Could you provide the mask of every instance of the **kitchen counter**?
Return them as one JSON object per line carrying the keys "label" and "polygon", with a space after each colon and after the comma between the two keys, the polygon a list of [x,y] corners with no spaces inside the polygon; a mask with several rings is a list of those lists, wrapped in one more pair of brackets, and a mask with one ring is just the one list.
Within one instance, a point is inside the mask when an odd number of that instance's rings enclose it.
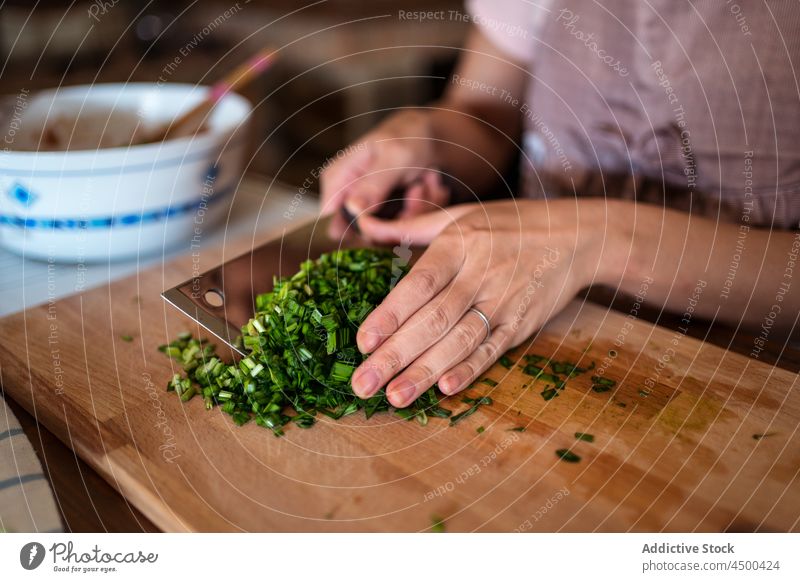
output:
{"label": "kitchen counter", "polygon": [[[147,531],[157,528],[127,501],[169,529],[335,529],[346,527],[379,529],[425,528],[428,510],[452,512],[455,530],[482,527],[512,530],[520,512],[566,482],[575,494],[557,510],[565,512],[562,528],[589,527],[584,523],[599,523],[604,529],[701,527],[707,529],[747,530],[793,519],[796,496],[787,497],[783,516],[760,525],[761,507],[774,501],[773,491],[789,482],[773,473],[771,484],[753,486],[786,437],[792,440],[797,401],[790,393],[795,377],[761,365],[774,363],[795,373],[800,367],[797,351],[779,343],[763,350],[758,363],[729,353],[749,354],[753,337],[722,327],[693,322],[689,335],[728,352],[686,339],[681,357],[650,399],[640,398],[641,375],[672,335],[642,321],[611,374],[621,382],[618,397],[628,401],[628,408],[617,409],[607,395],[596,395],[578,380],[558,399],[546,404],[532,391],[523,397],[520,372],[495,370],[502,387],[491,410],[479,411],[469,422],[452,429],[391,423],[371,433],[361,419],[290,433],[286,439],[274,440],[253,425],[231,434],[230,422],[205,413],[196,401],[185,406],[164,398],[185,455],[179,478],[158,455],[141,392],[142,370],[152,369],[154,383],[169,375],[164,360],[149,361],[159,335],[169,335],[186,322],[168,310],[169,329],[142,328],[135,344],[119,343],[113,361],[97,353],[107,337],[115,344],[119,336],[102,316],[86,353],[72,354],[94,371],[88,378],[78,365],[73,392],[55,403],[48,400],[47,376],[14,355],[12,344],[22,326],[43,332],[41,308],[29,311],[27,323],[18,316],[9,321],[4,340],[5,378],[16,375],[15,393],[27,410],[38,410],[57,432],[58,440],[23,412],[19,416],[46,466],[68,528],[77,531]],[[557,351],[572,359],[590,345],[596,360],[623,317],[577,301],[538,337],[534,350],[548,354]],[[512,451],[489,470],[469,481],[439,508],[420,493],[453,477],[500,438],[506,443],[508,421],[531,426]],[[600,443],[584,446],[587,464],[574,467],[552,462],[552,450],[578,427],[596,429]],[[127,280],[86,296],[104,313],[113,308],[126,330],[135,324],[125,307],[135,294]],[[770,427],[770,410],[780,406],[776,391],[792,398],[777,438],[758,445],[760,455],[752,456],[753,434]],[[724,495],[737,476],[742,477],[740,494],[758,490],[759,502],[739,518],[737,496]],[[293,193],[271,189],[265,207],[273,218],[292,205]],[[354,474],[321,470],[332,453],[365,470]],[[62,301],[64,323],[74,325],[80,318],[83,298]],[[587,298],[625,313],[629,307],[599,290],[592,290]],[[159,276],[150,269],[142,276],[148,287],[145,309],[152,311],[161,304],[150,288]],[[643,310],[639,317],[675,330],[679,320]],[[263,459],[264,465],[243,472],[246,459],[233,457],[237,447]],[[71,443],[76,430],[83,432],[74,449],[102,472],[100,477],[60,441]],[[406,505],[409,513],[374,515],[389,500]],[[201,489],[204,506],[174,487],[186,482]],[[594,505],[586,505],[579,523],[569,518],[588,491]],[[270,493],[270,503],[285,505],[272,512],[251,496]],[[335,491],[356,486],[355,476],[368,484],[350,497]],[[474,437],[471,421],[488,427],[477,442],[465,446]],[[785,447],[782,471],[790,470],[795,453]],[[428,439],[432,440],[412,456],[396,446],[413,447]],[[19,382],[29,374],[34,386],[31,395]],[[625,511],[617,511],[619,492],[627,492]],[[134,495],[123,499],[106,481]],[[662,511],[650,511],[653,501],[664,497]],[[352,431],[364,428],[366,439],[354,438]],[[253,205],[242,214],[249,220],[256,214]],[[286,477],[294,478],[292,488],[280,487]],[[139,417],[139,431],[127,424]],[[304,456],[314,459],[314,466],[301,462]],[[202,455],[191,447],[202,442]],[[688,511],[673,514],[676,505]],[[739,375],[753,364],[747,377]],[[313,215],[315,208],[299,208]]]}

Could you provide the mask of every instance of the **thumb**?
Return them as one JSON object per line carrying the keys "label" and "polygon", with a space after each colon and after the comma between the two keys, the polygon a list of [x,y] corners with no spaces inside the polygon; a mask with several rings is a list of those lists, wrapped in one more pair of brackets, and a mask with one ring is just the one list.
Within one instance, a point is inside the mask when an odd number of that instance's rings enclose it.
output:
{"label": "thumb", "polygon": [[367,239],[376,243],[387,244],[398,243],[402,241],[410,241],[410,244],[422,246],[430,244],[442,230],[454,221],[475,209],[477,205],[469,204],[464,204],[433,212],[429,212],[421,215],[393,220],[384,220],[365,214],[359,218],[358,223],[362,236]]}

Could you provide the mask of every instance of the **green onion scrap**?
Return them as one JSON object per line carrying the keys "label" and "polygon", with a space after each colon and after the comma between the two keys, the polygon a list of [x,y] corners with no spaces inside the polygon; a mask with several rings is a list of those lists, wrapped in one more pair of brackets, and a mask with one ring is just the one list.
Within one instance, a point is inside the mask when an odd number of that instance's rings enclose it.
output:
{"label": "green onion scrap", "polygon": [[454,425],[465,418],[475,413],[482,405],[490,405],[494,402],[490,397],[484,396],[482,397],[474,398],[466,397],[462,398],[462,402],[472,405],[469,408],[455,415],[450,418],[450,426]]}
{"label": "green onion scrap", "polygon": [[580,461],[581,457],[568,449],[558,449],[555,454],[563,461],[571,463],[576,463]]}

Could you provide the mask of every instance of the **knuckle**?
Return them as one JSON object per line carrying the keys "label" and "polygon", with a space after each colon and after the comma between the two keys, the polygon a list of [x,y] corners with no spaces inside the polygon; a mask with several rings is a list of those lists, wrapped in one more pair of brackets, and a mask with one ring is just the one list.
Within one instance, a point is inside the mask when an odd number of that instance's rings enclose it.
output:
{"label": "knuckle", "polygon": [[383,376],[393,376],[398,371],[404,367],[402,354],[396,350],[393,346],[386,346],[382,351],[379,361],[377,362],[378,372]]}
{"label": "knuckle", "polygon": [[417,270],[412,270],[406,278],[406,279],[415,292],[425,296],[433,295],[438,289],[438,277],[434,271],[427,269],[419,269]]}
{"label": "knuckle", "polygon": [[440,337],[450,329],[450,318],[446,309],[441,305],[432,308],[425,319],[424,323],[435,337]]}
{"label": "knuckle", "polygon": [[340,161],[338,160],[332,162],[321,170],[319,177],[321,189],[329,188],[332,183],[337,179],[341,171]]}
{"label": "knuckle", "polygon": [[[462,351],[470,349],[478,343],[478,331],[474,326],[466,324],[456,326],[453,330],[454,340]],[[480,331],[484,331],[482,327]]]}
{"label": "knuckle", "polygon": [[405,140],[391,139],[381,142],[381,153],[385,160],[392,165],[403,166],[408,165],[412,159],[413,155],[408,145]]}
{"label": "knuckle", "polygon": [[424,362],[419,362],[414,365],[414,377],[417,383],[422,383],[429,385],[435,381],[437,377],[435,372],[431,366]]}
{"label": "knuckle", "polygon": [[469,384],[474,381],[477,376],[475,366],[473,360],[470,358],[461,363],[460,365],[466,373],[464,375],[467,379],[464,386],[469,385]]}
{"label": "knuckle", "polygon": [[391,308],[387,308],[377,315],[376,322],[375,322],[380,330],[387,335],[394,333],[400,326],[400,321],[397,313]]}

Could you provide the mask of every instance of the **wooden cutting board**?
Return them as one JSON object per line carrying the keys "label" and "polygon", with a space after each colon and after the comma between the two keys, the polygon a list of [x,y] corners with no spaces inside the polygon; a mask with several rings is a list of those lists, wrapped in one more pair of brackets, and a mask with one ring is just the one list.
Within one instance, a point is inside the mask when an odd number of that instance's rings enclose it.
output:
{"label": "wooden cutting board", "polygon": [[[539,394],[545,386],[520,371],[496,366],[486,374],[499,383],[495,388],[479,382],[469,394],[490,394],[495,402],[453,427],[435,418],[426,427],[386,414],[367,420],[357,414],[337,423],[323,419],[310,431],[290,426],[282,439],[253,424],[238,428],[221,411],[206,411],[198,397],[185,404],[163,389],[174,368],[155,348],[193,325],[160,299],[159,292],[188,278],[197,266],[190,255],[170,264],[0,321],[0,371],[3,389],[81,456],[156,524],[166,530],[421,531],[443,517],[447,531],[626,531],[630,530],[775,531],[800,530],[800,392],[794,389],[798,376],[590,304],[574,302],[516,355],[528,352],[587,365],[593,361],[619,385],[604,394],[591,390],[589,373],[570,380],[559,397],[546,401]],[[224,252],[203,253],[203,269],[246,249],[228,246]],[[576,464],[560,460],[554,451],[568,447],[582,458]],[[457,412],[467,407],[457,396],[444,404]],[[594,442],[577,441],[575,432],[593,434]],[[658,381],[647,391],[648,378]]]}

